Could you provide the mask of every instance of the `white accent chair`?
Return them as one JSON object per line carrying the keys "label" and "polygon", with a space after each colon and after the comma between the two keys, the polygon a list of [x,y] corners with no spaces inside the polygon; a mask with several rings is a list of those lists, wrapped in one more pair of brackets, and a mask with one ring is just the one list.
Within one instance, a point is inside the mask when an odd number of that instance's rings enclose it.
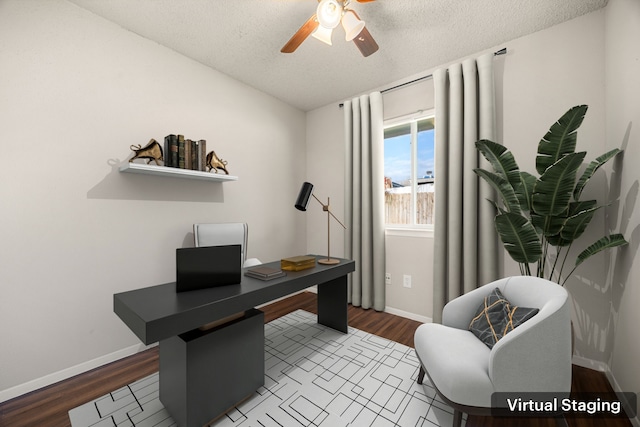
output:
{"label": "white accent chair", "polygon": [[[461,426],[462,414],[491,415],[491,397],[493,392],[553,392],[568,396],[571,388],[572,359],[570,305],[567,291],[558,284],[541,278],[526,276],[518,276],[498,280],[476,289],[449,302],[444,308],[442,315],[442,324],[423,324],[416,330],[414,338],[415,350],[421,365],[418,381],[421,385],[426,373],[440,398],[454,409],[454,427]],[[537,314],[507,334],[490,349],[468,329],[471,321],[477,309],[487,295],[497,287],[512,305],[540,309]],[[557,422],[562,425],[564,418],[556,417]]]}
{"label": "white accent chair", "polygon": [[193,224],[194,241],[195,247],[217,246],[241,244],[242,262],[243,268],[251,267],[257,265],[262,264],[262,262],[256,258],[247,259],[248,224],[244,223],[208,223],[204,224]]}

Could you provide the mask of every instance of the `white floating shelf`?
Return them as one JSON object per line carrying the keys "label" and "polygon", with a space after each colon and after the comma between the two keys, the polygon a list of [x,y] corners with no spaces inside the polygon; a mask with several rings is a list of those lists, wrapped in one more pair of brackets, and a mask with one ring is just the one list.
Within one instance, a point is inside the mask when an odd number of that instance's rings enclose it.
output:
{"label": "white floating shelf", "polygon": [[239,177],[218,173],[191,170],[146,164],[138,163],[130,163],[128,162],[120,166],[120,172],[142,174],[181,178],[219,182],[232,181],[237,181]]}

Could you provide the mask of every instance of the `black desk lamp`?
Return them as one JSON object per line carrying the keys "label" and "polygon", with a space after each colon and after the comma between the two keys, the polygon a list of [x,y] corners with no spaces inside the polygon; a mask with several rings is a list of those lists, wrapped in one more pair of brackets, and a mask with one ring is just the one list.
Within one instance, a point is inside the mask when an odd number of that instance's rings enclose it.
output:
{"label": "black desk lamp", "polygon": [[320,259],[317,261],[319,264],[330,265],[338,264],[340,261],[337,259],[332,259],[330,256],[330,218],[332,217],[346,230],[346,226],[330,211],[329,203],[330,199],[328,197],[326,206],[313,194],[313,184],[304,181],[295,204],[296,209],[302,211],[306,211],[307,206],[311,196],[312,196],[322,205],[323,211],[327,212],[328,224],[328,229],[327,233],[328,239],[327,259]]}

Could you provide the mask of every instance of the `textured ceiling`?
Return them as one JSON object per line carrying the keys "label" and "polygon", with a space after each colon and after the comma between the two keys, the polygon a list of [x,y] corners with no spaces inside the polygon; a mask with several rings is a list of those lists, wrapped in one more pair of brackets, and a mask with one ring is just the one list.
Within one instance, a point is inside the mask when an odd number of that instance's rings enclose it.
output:
{"label": "textured ceiling", "polygon": [[305,111],[311,110],[431,69],[439,65],[470,55],[604,7],[608,0],[380,0],[370,3],[352,3],[351,7],[356,10],[379,45],[380,50],[367,58],[363,58],[353,42],[344,42],[344,32],[340,26],[334,31],[332,47],[310,37],[293,54],[281,54],[280,49],[306,20],[315,12],[317,0],[68,0],[124,28],[176,51]]}

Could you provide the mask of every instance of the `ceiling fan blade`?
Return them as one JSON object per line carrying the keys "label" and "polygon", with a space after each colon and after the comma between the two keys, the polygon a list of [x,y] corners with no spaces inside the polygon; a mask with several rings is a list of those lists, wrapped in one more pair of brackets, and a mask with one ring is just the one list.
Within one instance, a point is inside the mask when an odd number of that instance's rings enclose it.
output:
{"label": "ceiling fan blade", "polygon": [[281,50],[282,53],[290,53],[294,52],[307,37],[317,28],[319,24],[317,20],[315,13],[309,18],[291,38],[283,47]]}
{"label": "ceiling fan blade", "polygon": [[375,41],[369,32],[366,27],[360,32],[361,33],[352,40],[365,58],[376,52],[379,48],[378,44]]}
{"label": "ceiling fan blade", "polygon": [[[353,39],[353,41],[360,51],[364,57],[367,57],[374,53],[380,48],[366,27],[364,27],[360,33]],[[359,20],[360,18],[355,11],[351,10]]]}

